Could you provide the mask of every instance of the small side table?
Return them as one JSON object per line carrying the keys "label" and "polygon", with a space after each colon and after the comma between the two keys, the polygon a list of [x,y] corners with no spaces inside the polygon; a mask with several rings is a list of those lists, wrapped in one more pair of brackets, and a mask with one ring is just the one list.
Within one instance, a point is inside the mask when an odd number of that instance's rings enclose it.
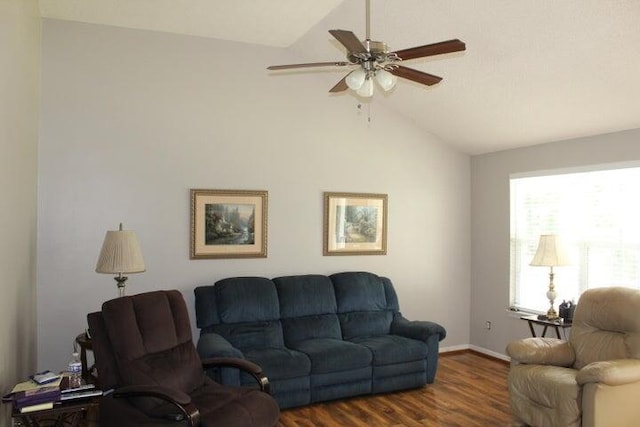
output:
{"label": "small side table", "polygon": [[522,320],[526,320],[530,329],[532,337],[536,337],[537,336],[534,328],[534,324],[543,326],[541,337],[545,337],[546,334],[549,327],[554,328],[558,339],[562,339],[560,331],[562,329],[566,338],[566,329],[571,327],[573,325],[570,323],[565,323],[562,319],[552,320],[543,319],[539,319],[537,315],[530,315],[521,317]]}
{"label": "small side table", "polygon": [[97,416],[99,405],[99,398],[90,398],[69,402],[59,402],[55,403],[52,409],[49,409],[22,414],[14,407],[11,415],[14,420],[18,421],[20,425],[31,427],[52,426],[71,426],[73,427],[81,425],[86,426],[98,426],[97,421]]}

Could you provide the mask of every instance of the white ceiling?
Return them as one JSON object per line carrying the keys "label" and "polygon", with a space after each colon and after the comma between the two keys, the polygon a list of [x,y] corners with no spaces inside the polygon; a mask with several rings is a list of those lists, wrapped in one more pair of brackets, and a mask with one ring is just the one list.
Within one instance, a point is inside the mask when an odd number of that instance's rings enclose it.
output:
{"label": "white ceiling", "polygon": [[[371,34],[373,39],[387,42],[391,51],[456,38],[463,40],[467,46],[466,52],[409,61],[403,64],[445,78],[441,83],[429,88],[401,79],[392,93],[385,95],[378,91],[374,94],[372,109],[378,102],[411,119],[419,126],[465,152],[477,154],[583,136],[640,128],[640,0],[626,0],[371,0],[372,19]],[[344,60],[344,49],[327,33],[328,29],[349,29],[363,39],[365,35],[365,0],[39,0],[43,17],[177,33],[289,48],[300,57],[300,62]],[[334,71],[309,75],[309,83],[326,92],[347,73],[343,67]],[[356,96],[349,92],[337,96]]]}

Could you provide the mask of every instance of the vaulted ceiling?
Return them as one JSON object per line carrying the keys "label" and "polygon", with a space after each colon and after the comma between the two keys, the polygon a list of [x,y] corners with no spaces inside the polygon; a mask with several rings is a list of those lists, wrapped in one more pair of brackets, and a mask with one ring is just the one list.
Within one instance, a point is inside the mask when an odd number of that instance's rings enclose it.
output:
{"label": "vaulted ceiling", "polygon": [[[438,85],[427,87],[401,79],[390,94],[377,90],[372,100],[409,118],[417,125],[464,152],[477,154],[583,136],[640,128],[640,0],[485,0],[481,2],[465,0],[371,0],[371,39],[387,42],[390,51],[456,38],[463,40],[467,46],[466,52],[408,61],[405,65],[445,78]],[[344,60],[344,50],[328,33],[328,29],[347,29],[365,38],[365,0],[39,0],[43,17],[201,36],[291,49],[304,62]],[[325,93],[346,74],[344,67],[334,71],[308,75],[309,83]],[[357,97],[350,91],[338,96]]]}

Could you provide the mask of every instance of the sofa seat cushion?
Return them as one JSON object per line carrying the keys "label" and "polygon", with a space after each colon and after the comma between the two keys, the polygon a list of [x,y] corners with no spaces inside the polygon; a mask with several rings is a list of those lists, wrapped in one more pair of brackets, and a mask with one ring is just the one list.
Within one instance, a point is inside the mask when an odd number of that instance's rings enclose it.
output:
{"label": "sofa seat cushion", "polygon": [[510,401],[512,409],[519,418],[531,425],[579,426],[581,418],[581,389],[576,381],[577,370],[549,365],[522,365],[511,365],[508,381]]}
{"label": "sofa seat cushion", "polygon": [[293,378],[301,376],[308,376],[311,371],[311,362],[308,356],[301,352],[284,348],[270,348],[266,349],[259,349],[249,350],[244,353],[245,357],[260,366],[267,377],[271,380]]}
{"label": "sofa seat cushion", "polygon": [[373,358],[373,365],[377,366],[400,363],[410,362],[425,359],[428,351],[426,343],[397,335],[380,335],[382,336],[364,337],[355,338],[350,341],[366,347],[371,351]]}
{"label": "sofa seat cushion", "polygon": [[311,374],[320,374],[351,370],[370,366],[372,361],[372,356],[370,350],[363,346],[351,342],[328,338],[319,338],[298,342],[291,347],[306,354],[311,361]]}

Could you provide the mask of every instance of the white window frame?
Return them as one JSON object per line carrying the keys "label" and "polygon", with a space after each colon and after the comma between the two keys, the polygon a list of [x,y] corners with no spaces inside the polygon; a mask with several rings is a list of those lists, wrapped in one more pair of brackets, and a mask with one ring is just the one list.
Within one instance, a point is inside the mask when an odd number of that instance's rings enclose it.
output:
{"label": "white window frame", "polygon": [[[628,191],[629,197],[614,197],[602,203],[621,203],[620,207],[611,210],[635,216],[637,227],[627,217],[615,222],[615,213],[611,218],[604,216],[609,205],[591,209],[587,207],[579,208],[580,203],[585,203],[601,193],[590,193],[582,202],[577,195],[584,194],[578,189],[583,181],[592,181],[599,188],[603,188],[597,180],[606,181],[604,173],[622,171],[640,174],[640,161],[629,162],[523,173],[510,175],[510,302],[512,309],[543,314],[550,306],[545,294],[549,283],[549,268],[528,266],[535,252],[540,234],[556,234],[563,238],[573,259],[572,266],[554,268],[557,296],[555,307],[564,300],[578,300],[581,293],[589,287],[624,286],[640,288],[640,181],[629,182],[618,191]],[[529,197],[529,201],[544,200],[545,195],[540,195],[535,186],[528,190],[526,182],[542,184],[542,188],[553,188],[549,193],[549,202],[541,203],[540,208],[523,206],[522,192],[539,195],[537,199]],[[599,221],[588,216],[602,210],[600,218],[608,218],[604,227],[583,226]],[[605,233],[618,224],[627,224],[627,229],[622,228],[617,239],[611,238]],[[560,191],[562,184],[572,180],[574,184],[564,194]],[[583,232],[595,230],[605,234],[594,238],[597,233]],[[575,214],[576,209],[587,214],[581,215]],[[584,219],[582,229],[578,224]],[[555,193],[554,181],[559,193]]]}

